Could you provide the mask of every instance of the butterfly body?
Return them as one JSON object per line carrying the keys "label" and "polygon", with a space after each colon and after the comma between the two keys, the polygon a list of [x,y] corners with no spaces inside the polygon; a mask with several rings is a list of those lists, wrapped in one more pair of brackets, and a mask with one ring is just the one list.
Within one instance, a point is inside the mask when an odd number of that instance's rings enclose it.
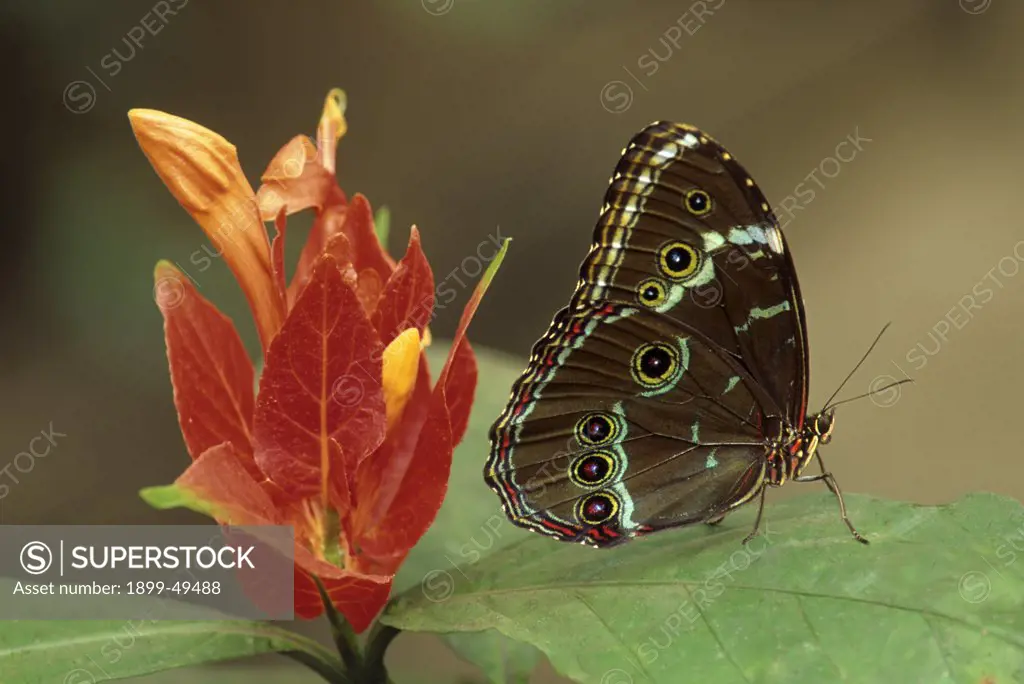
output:
{"label": "butterfly body", "polygon": [[491,451],[483,474],[514,524],[564,540],[605,547],[661,529],[720,520],[726,513],[786,481],[823,479],[837,493],[829,473],[807,477],[802,472],[832,435],[834,412],[807,415],[808,357],[804,310],[793,262],[778,223],[762,193],[735,159],[711,137],[692,126],[656,121],[633,137],[615,168],[575,293],[533,348],[530,363],[513,386],[511,400],[491,429]]}

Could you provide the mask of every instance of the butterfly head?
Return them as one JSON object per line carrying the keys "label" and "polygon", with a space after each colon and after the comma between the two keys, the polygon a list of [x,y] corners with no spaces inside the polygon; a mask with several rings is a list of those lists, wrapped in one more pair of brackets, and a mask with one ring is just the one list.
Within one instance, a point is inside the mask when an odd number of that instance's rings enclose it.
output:
{"label": "butterfly head", "polygon": [[820,444],[826,444],[830,442],[835,424],[835,408],[829,408],[814,416],[809,427],[812,436],[816,436]]}

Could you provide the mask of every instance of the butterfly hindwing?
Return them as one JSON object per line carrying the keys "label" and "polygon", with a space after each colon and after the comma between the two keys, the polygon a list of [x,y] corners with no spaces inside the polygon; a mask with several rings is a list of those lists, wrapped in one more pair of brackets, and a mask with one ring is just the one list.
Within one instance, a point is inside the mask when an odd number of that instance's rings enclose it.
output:
{"label": "butterfly hindwing", "polygon": [[[743,494],[743,482],[754,482],[761,468],[760,409],[738,364],[699,338],[688,335],[673,319],[644,309],[609,304],[596,311],[561,311],[552,329],[536,347],[530,369],[516,385],[514,408],[494,427],[495,448],[487,475],[520,525],[563,537],[607,545],[655,529],[702,520],[721,511]],[[588,515],[584,508],[596,498],[606,500],[606,516]]]}

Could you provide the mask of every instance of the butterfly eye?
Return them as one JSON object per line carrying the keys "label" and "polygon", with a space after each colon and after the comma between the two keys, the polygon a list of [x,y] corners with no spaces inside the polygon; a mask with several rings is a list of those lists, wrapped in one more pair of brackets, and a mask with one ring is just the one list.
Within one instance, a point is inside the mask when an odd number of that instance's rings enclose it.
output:
{"label": "butterfly eye", "polygon": [[815,418],[815,431],[822,443],[828,443],[831,438],[834,426],[833,415],[822,414]]}
{"label": "butterfly eye", "polygon": [[610,443],[616,438],[618,431],[617,423],[604,414],[593,413],[585,416],[577,423],[575,431],[578,442],[582,445],[597,446]]}
{"label": "butterfly eye", "polygon": [[616,469],[616,461],[613,455],[604,451],[597,451],[583,456],[574,463],[569,471],[573,481],[580,486],[589,487],[599,486],[612,478]]}
{"label": "butterfly eye", "polygon": [[631,366],[633,378],[647,389],[658,389],[674,378],[679,365],[679,359],[676,350],[665,344],[658,343],[642,345],[633,355]]}
{"label": "butterfly eye", "polygon": [[666,244],[659,250],[659,265],[663,274],[672,279],[679,280],[692,275],[696,270],[700,260],[699,253],[692,247],[682,242],[675,241]]}
{"label": "butterfly eye", "polygon": [[665,302],[666,298],[666,292],[665,287],[659,280],[651,278],[643,281],[637,286],[637,293],[638,301],[642,304],[654,308],[659,306]]}
{"label": "butterfly eye", "polygon": [[693,189],[688,192],[685,197],[685,206],[694,216],[703,216],[709,213],[712,208],[712,201],[710,195],[705,191],[698,189]]}
{"label": "butterfly eye", "polygon": [[617,499],[609,493],[601,492],[589,496],[583,499],[577,504],[576,515],[581,522],[590,525],[598,525],[611,519],[618,513],[619,503]]}

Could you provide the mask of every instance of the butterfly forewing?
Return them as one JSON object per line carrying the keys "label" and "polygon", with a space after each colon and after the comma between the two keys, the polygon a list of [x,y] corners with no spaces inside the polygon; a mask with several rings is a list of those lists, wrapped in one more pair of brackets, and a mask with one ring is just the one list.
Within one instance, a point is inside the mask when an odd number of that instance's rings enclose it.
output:
{"label": "butterfly forewing", "polygon": [[763,196],[736,161],[712,139],[693,127],[656,122],[633,137],[616,166],[575,295],[534,347],[529,366],[514,386],[509,405],[492,427],[492,448],[485,471],[486,482],[500,494],[507,514],[516,524],[564,539],[608,546],[653,530],[707,520],[749,498],[763,484],[765,444],[779,424],[801,424],[806,396],[806,341],[798,287],[782,234]]}
{"label": "butterfly forewing", "polygon": [[[754,378],[765,391],[765,400],[796,425],[805,413],[806,345],[802,307],[792,262],[776,219],[763,195],[742,166],[714,139],[691,126],[656,122],[631,139],[613,173],[591,249],[581,269],[581,283],[573,302],[619,301],[650,306],[669,315],[743,360]],[[666,268],[659,252],[670,252],[675,242],[684,243],[676,254],[683,269]]]}

